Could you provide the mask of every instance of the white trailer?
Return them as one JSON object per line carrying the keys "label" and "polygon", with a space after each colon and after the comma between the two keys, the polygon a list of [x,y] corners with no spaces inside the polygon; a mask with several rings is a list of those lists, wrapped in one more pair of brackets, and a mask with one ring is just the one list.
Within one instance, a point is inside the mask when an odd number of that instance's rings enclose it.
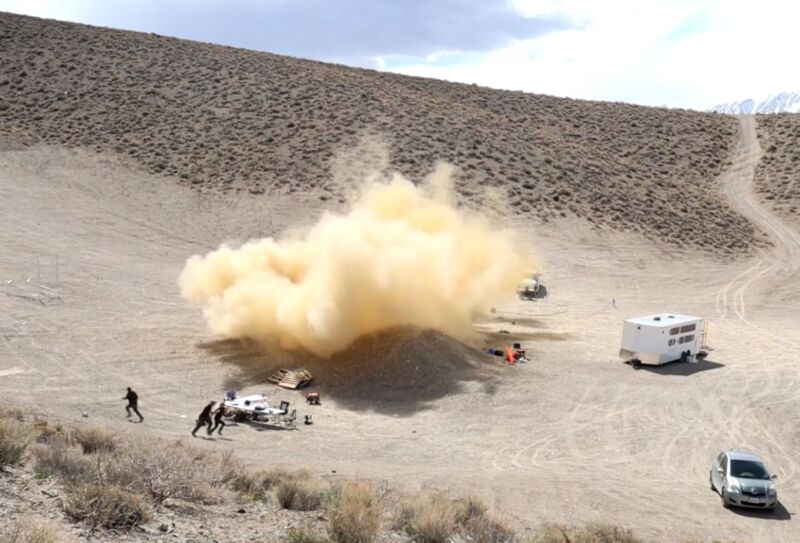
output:
{"label": "white trailer", "polygon": [[658,365],[679,360],[695,362],[698,355],[704,355],[706,327],[705,321],[699,317],[669,314],[659,314],[628,319],[624,321],[621,347],[619,353],[621,358],[635,366],[642,363],[654,365]]}

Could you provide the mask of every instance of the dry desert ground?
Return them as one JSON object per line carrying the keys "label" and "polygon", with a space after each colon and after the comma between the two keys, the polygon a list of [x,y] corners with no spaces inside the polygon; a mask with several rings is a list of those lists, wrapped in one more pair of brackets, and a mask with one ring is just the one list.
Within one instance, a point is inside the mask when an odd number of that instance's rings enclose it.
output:
{"label": "dry desert ground", "polygon": [[[563,110],[548,132],[566,147],[537,147],[536,158],[559,172],[518,193],[517,211],[497,219],[518,229],[541,262],[549,298],[539,303],[498,299],[496,311],[475,323],[472,338],[460,342],[427,330],[396,330],[365,339],[329,360],[224,340],[209,333],[200,310],[181,298],[176,280],[188,256],[210,252],[224,241],[242,241],[313,223],[324,209],[339,206],[338,195],[298,169],[296,188],[281,191],[278,171],[261,190],[234,178],[230,190],[212,185],[217,173],[208,165],[198,184],[182,179],[183,163],[167,149],[162,173],[146,141],[136,140],[137,158],[96,139],[107,130],[72,121],[72,132],[58,142],[57,117],[46,109],[20,114],[20,99],[7,99],[0,124],[0,281],[9,283],[0,297],[0,395],[5,403],[61,421],[98,423],[145,440],[155,437],[188,441],[193,419],[204,403],[232,389],[288,400],[316,423],[293,431],[259,431],[243,426],[228,429],[225,438],[196,438],[193,445],[229,451],[254,467],[308,468],[313,474],[372,479],[412,493],[426,488],[480,496],[522,531],[553,522],[572,524],[601,521],[630,528],[640,537],[663,542],[688,539],[785,542],[800,540],[800,526],[794,516],[800,505],[800,377],[796,360],[800,345],[800,237],[795,208],[762,200],[771,170],[764,166],[763,121],[607,104],[563,102],[599,124],[614,111],[667,123],[673,118],[722,136],[702,157],[704,173],[683,158],[657,165],[641,157],[618,159],[613,136],[586,154],[590,166],[564,162],[563,150],[578,152],[559,127],[570,119]],[[657,311],[700,315],[709,318],[711,354],[704,362],[633,370],[617,357],[623,318]],[[725,510],[706,482],[714,454],[730,446],[756,449],[779,476],[780,507],[772,514]],[[314,372],[322,406],[304,406],[303,393],[279,389],[266,380],[274,368],[303,364]],[[531,361],[513,368],[484,353],[487,347],[507,344],[512,337],[525,344]],[[416,85],[436,103],[439,84],[380,74],[376,87],[391,95]],[[138,391],[145,424],[129,423],[120,400],[127,385]],[[482,182],[480,161],[472,162],[475,172],[459,179],[458,191],[473,206]],[[452,85],[453,89],[523,105],[526,95]],[[511,163],[516,143],[494,139],[479,151]],[[273,150],[265,143],[266,160],[249,148],[255,169],[282,152],[282,167],[292,169],[291,149]],[[576,204],[536,203],[548,182],[547,194],[571,194]],[[610,220],[597,198],[636,212]],[[311,68],[363,79],[370,73],[308,64]],[[685,177],[673,174],[672,165],[691,175],[695,185],[679,198]],[[429,158],[459,159],[432,151],[409,167],[425,169]],[[251,142],[220,134],[225,146],[240,150]],[[234,55],[230,49],[191,43],[212,55]],[[444,138],[458,137],[421,126],[409,130]],[[317,141],[308,135],[304,152],[315,157]],[[616,173],[610,189],[601,158]],[[667,141],[655,145],[666,158],[674,147]],[[639,179],[625,185],[624,163]],[[88,93],[88,120],[99,106]],[[663,184],[650,178],[650,171],[664,170]],[[787,173],[796,187],[797,162]],[[5,32],[18,18],[4,15]],[[617,119],[613,129],[625,134],[626,125]],[[264,62],[302,63],[268,57]],[[323,133],[337,134],[335,122]],[[294,111],[296,124],[308,120]],[[165,38],[142,36],[142,43]],[[335,92],[321,95],[335,103]]]}

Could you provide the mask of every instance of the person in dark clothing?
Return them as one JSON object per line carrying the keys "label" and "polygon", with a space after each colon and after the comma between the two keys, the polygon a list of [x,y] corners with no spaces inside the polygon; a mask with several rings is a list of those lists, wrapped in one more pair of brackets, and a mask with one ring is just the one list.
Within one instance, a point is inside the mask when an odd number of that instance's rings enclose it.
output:
{"label": "person in dark clothing", "polygon": [[214,426],[207,431],[210,436],[218,427],[219,429],[218,433],[220,436],[225,425],[224,421],[222,420],[225,413],[225,406],[224,402],[221,402],[218,408],[214,412]]}
{"label": "person in dark clothing", "polygon": [[191,433],[194,438],[196,433],[202,426],[206,425],[208,428],[208,433],[210,433],[212,425],[211,412],[216,402],[212,401],[207,404],[201,412],[196,422],[196,426]]}
{"label": "person in dark clothing", "polygon": [[138,394],[129,387],[127,387],[127,392],[126,396],[121,398],[128,401],[128,405],[126,407],[127,417],[131,417],[131,411],[135,412],[138,416],[140,422],[143,422],[143,417],[138,409]]}

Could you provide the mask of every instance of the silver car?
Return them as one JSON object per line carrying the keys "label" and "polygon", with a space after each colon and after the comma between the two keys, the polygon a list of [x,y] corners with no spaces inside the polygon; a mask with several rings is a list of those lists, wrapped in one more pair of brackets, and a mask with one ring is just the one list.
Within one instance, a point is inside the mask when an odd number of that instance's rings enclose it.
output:
{"label": "silver car", "polygon": [[773,481],[778,476],[769,473],[762,458],[758,454],[735,449],[730,449],[719,454],[715,460],[709,474],[709,483],[712,489],[720,494],[723,507],[727,507],[731,505],[765,509],[774,509],[778,502],[777,493]]}

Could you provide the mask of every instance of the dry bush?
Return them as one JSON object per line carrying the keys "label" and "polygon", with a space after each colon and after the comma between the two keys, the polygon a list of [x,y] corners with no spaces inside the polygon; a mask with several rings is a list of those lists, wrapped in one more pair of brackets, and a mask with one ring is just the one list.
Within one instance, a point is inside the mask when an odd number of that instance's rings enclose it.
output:
{"label": "dry bush", "polygon": [[330,520],[329,535],[336,543],[371,543],[375,538],[380,527],[383,510],[382,506],[372,487],[364,483],[352,482],[345,485],[332,503],[329,512]]}
{"label": "dry bush", "polygon": [[63,437],[45,443],[37,443],[31,447],[31,454],[33,461],[33,467],[37,477],[42,478],[57,477],[67,483],[93,480],[98,476],[98,463],[83,455],[79,447],[69,445]]}
{"label": "dry bush", "polygon": [[454,504],[456,508],[456,521],[459,525],[463,525],[471,519],[486,516],[487,512],[487,507],[481,500],[474,496],[468,496],[468,497],[455,500]]}
{"label": "dry bush", "polygon": [[264,500],[268,498],[270,490],[274,489],[280,483],[293,477],[291,473],[278,469],[255,472],[249,472],[242,469],[233,477],[230,483],[230,487],[235,491],[254,500]]}
{"label": "dry bush", "polygon": [[74,439],[82,448],[84,454],[91,454],[99,452],[110,452],[115,450],[115,435],[106,428],[98,426],[86,426],[77,429],[74,433]]}
{"label": "dry bush", "polygon": [[7,466],[21,464],[25,453],[33,438],[30,428],[11,418],[2,418],[0,421],[0,468]]}
{"label": "dry bush", "polygon": [[477,497],[472,496],[454,501],[454,505],[456,509],[455,518],[462,536],[468,541],[478,543],[513,543],[516,539],[515,532],[503,522],[489,515],[487,507]]}
{"label": "dry bush", "polygon": [[150,520],[151,516],[143,496],[126,491],[113,484],[92,483],[88,484],[76,484],[67,488],[67,499],[64,507],[67,515],[78,521],[84,522],[91,526],[109,529],[130,529]]}
{"label": "dry bush", "polygon": [[281,543],[327,543],[328,539],[323,535],[306,528],[290,528]]}
{"label": "dry bush", "polygon": [[161,502],[169,497],[204,503],[214,503],[219,501],[222,488],[234,479],[241,470],[238,463],[232,460],[229,455],[204,452],[178,443],[168,447],[164,443],[154,447],[152,443],[141,443],[127,440],[124,445],[119,447],[111,460],[104,465],[104,480],[145,495],[157,502]]}
{"label": "dry bush", "polygon": [[461,527],[461,532],[467,541],[478,543],[513,543],[516,539],[515,531],[499,520],[485,514],[479,516],[468,518]]}
{"label": "dry bush", "polygon": [[38,443],[47,443],[57,439],[65,439],[65,434],[61,425],[51,425],[45,420],[38,420],[32,425],[36,436],[34,440]]}
{"label": "dry bush", "polygon": [[25,518],[16,522],[13,527],[0,534],[0,543],[69,543],[74,539],[64,532],[57,524],[33,518]]}
{"label": "dry bush", "polygon": [[401,504],[399,516],[395,526],[403,530],[410,536],[420,543],[444,543],[457,532],[456,517],[457,509],[453,502],[444,495],[438,493],[419,497],[413,501]]}
{"label": "dry bush", "polygon": [[15,420],[19,422],[25,422],[25,417],[23,411],[13,408],[0,407],[0,419],[11,419]]}
{"label": "dry bush", "polygon": [[312,511],[320,508],[322,499],[322,492],[315,484],[306,477],[294,475],[279,482],[275,488],[275,496],[280,506],[285,509],[301,511]]}
{"label": "dry bush", "polygon": [[601,524],[591,524],[581,528],[570,528],[557,525],[553,526],[549,526],[533,537],[529,539],[529,543],[642,543],[642,540],[634,537],[630,531],[616,526]]}

